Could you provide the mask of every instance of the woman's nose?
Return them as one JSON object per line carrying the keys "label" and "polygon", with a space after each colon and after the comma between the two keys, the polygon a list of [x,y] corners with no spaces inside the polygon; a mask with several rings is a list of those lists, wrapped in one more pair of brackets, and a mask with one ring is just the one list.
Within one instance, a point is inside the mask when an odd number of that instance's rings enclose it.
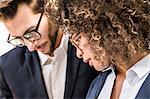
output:
{"label": "woman's nose", "polygon": [[76,54],[78,58],[83,58],[83,54],[84,54],[82,50],[78,48],[77,47]]}

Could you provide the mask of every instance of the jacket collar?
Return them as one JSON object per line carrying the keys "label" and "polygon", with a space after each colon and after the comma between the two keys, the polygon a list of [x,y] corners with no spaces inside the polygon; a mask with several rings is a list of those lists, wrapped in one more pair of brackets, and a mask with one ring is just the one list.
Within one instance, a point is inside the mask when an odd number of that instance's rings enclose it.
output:
{"label": "jacket collar", "polygon": [[76,79],[78,73],[79,65],[78,66],[79,62],[79,60],[76,56],[75,58],[76,55],[74,45],[73,47],[69,41],[68,52],[67,65],[66,78],[65,91],[64,98],[71,97],[72,93],[73,93],[73,89],[75,85]]}
{"label": "jacket collar", "polygon": [[38,90],[36,91],[40,93],[37,93],[40,95],[38,96],[44,97],[48,97],[48,96],[44,82],[43,76],[42,75],[42,71],[39,58],[37,52],[36,51],[32,52],[30,52],[27,48],[25,55],[26,63],[28,67],[29,73],[31,76],[31,78],[34,84],[36,89]]}

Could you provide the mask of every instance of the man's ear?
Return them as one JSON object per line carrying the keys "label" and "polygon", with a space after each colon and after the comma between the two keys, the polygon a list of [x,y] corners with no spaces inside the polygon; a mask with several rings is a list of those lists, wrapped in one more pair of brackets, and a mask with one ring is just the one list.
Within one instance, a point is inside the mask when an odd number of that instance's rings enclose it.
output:
{"label": "man's ear", "polygon": [[63,33],[62,29],[59,29],[58,32],[56,39],[55,45],[54,48],[55,50],[60,44],[62,39]]}
{"label": "man's ear", "polygon": [[58,30],[54,32],[55,33],[51,36],[50,41],[51,39],[51,49],[54,51],[60,44],[63,34],[63,33],[59,28]]}
{"label": "man's ear", "polygon": [[55,47],[55,45],[57,38],[58,34],[58,30],[56,31],[52,34],[48,34],[50,35],[51,46],[50,46],[53,51],[54,51]]}

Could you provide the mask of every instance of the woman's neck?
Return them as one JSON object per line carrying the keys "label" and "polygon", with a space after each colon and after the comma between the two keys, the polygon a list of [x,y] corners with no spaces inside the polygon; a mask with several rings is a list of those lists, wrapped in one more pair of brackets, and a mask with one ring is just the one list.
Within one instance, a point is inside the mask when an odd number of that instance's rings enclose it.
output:
{"label": "woman's neck", "polygon": [[129,62],[123,61],[123,58],[119,57],[117,61],[116,62],[116,69],[119,71],[117,72],[125,73],[127,73],[125,72],[140,60],[147,55],[149,54],[147,52],[139,53],[137,52],[136,54],[132,55],[132,58],[127,61]]}
{"label": "woman's neck", "polygon": [[113,89],[111,95],[111,99],[119,99],[120,94],[124,80],[125,80],[127,70],[133,66],[135,64],[141,59],[149,53],[138,53],[134,55],[132,59],[133,60],[131,60],[127,63],[123,61],[121,57],[117,57],[117,60],[115,66],[116,64],[116,79],[114,83]]}

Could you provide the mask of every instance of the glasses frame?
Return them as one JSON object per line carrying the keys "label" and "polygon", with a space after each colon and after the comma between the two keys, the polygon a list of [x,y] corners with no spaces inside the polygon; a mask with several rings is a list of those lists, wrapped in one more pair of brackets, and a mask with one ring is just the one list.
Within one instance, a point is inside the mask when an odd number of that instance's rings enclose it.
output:
{"label": "glasses frame", "polygon": [[[16,37],[12,39],[10,39],[10,35],[11,37],[10,33],[7,40],[7,42],[13,45],[14,46],[20,46],[18,47],[23,46],[25,45],[15,45],[11,43],[11,41],[16,39],[20,39],[24,41],[22,38],[23,37],[24,38],[30,41],[30,42],[34,42],[36,40],[37,40],[41,39],[41,35],[38,31],[42,18],[42,17],[44,13],[44,10],[41,14],[38,22],[36,28],[30,31],[28,30],[24,33],[22,37],[17,37]],[[33,32],[34,32],[38,34],[39,36],[39,38],[38,39],[34,39],[33,41],[32,40],[29,39],[31,38],[27,38],[26,35],[32,32]]]}
{"label": "glasses frame", "polygon": [[79,44],[75,44],[77,43],[72,39],[72,35],[74,34],[71,34],[69,38],[70,41],[72,45],[76,47],[78,49],[83,53],[83,50],[77,45]]}

